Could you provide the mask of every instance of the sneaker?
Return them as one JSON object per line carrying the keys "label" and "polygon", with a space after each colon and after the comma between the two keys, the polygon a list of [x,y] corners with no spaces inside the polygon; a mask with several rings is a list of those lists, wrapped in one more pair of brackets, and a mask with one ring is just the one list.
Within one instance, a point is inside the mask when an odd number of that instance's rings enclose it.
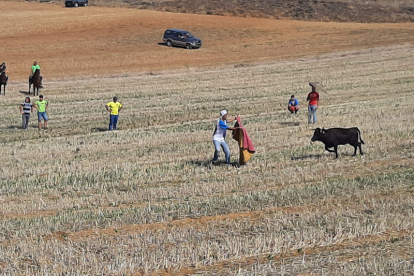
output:
{"label": "sneaker", "polygon": [[215,165],[217,165],[218,161],[216,161],[212,160],[212,164]]}

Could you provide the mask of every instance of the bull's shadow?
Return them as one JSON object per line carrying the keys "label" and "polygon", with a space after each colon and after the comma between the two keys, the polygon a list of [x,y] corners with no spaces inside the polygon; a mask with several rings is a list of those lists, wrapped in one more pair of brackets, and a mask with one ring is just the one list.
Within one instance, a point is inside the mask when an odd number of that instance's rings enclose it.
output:
{"label": "bull's shadow", "polygon": [[[331,153],[326,151],[322,154],[314,154],[299,156],[291,156],[291,160],[297,160],[314,159],[321,159],[322,157],[326,157],[330,158],[335,159],[335,153]],[[342,157],[356,157],[360,155],[352,155],[354,154],[350,152],[346,152],[340,153],[338,150],[338,158],[336,159],[339,159]]]}
{"label": "bull's shadow", "polygon": [[310,155],[295,156],[291,156],[291,160],[297,160],[314,159],[320,159],[322,156],[322,154],[308,154]]}

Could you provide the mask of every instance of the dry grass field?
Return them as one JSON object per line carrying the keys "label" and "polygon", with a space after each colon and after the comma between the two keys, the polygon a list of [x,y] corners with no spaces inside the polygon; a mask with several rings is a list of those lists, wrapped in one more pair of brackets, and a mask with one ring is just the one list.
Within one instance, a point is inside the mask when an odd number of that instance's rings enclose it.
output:
{"label": "dry grass field", "polygon": [[[0,275],[412,275],[414,264],[414,116],[414,49],[412,39],[413,25],[323,24],[258,20],[257,27],[269,28],[269,33],[259,32],[264,36],[275,36],[277,23],[286,28],[310,28],[320,35],[320,45],[296,46],[294,41],[304,43],[302,37],[305,32],[291,33],[289,43],[278,57],[268,58],[270,47],[253,43],[251,51],[237,46],[229,50],[225,46],[209,45],[197,51],[163,48],[148,48],[148,55],[156,57],[155,65],[168,55],[183,56],[183,63],[170,63],[162,70],[148,71],[144,68],[134,68],[141,60],[149,66],[139,51],[131,51],[130,65],[111,67],[115,59],[104,46],[102,53],[96,52],[100,24],[89,30],[80,30],[89,41],[91,52],[79,53],[79,61],[68,45],[77,32],[72,29],[63,35],[58,24],[43,27],[43,47],[50,46],[39,56],[29,56],[25,51],[34,45],[0,48],[1,58],[7,57],[11,79],[6,96],[0,97]],[[218,113],[224,107],[233,115],[240,115],[258,151],[246,166],[211,165],[213,150],[211,136]],[[27,56],[44,62],[45,88],[42,93],[49,102],[49,130],[38,131],[34,113],[28,130],[22,130],[18,106],[26,95],[25,71],[29,65],[20,65]],[[353,147],[340,145],[338,160],[319,143],[309,144],[315,127],[347,127],[358,126],[362,132],[364,156],[352,157]],[[320,81],[325,85],[316,125],[307,125],[306,102],[309,81]],[[119,131],[107,132],[108,116],[103,107],[115,94],[126,108],[120,113]],[[50,16],[37,7],[50,7],[50,14],[59,13],[56,6],[20,2],[21,18],[30,18],[30,13]],[[2,41],[8,36],[6,45],[18,46],[24,39],[26,26],[13,32],[7,29],[1,33]],[[297,116],[287,114],[286,105],[291,93],[301,101],[302,109]],[[110,14],[111,10],[106,8],[86,8],[79,13]],[[147,12],[146,27],[160,23],[155,19],[162,13]],[[112,15],[128,18],[127,13],[146,14],[142,11],[115,9]],[[123,42],[111,49],[127,64]],[[238,159],[237,143],[229,138],[233,163]],[[256,22],[249,19],[226,18],[235,25]],[[179,23],[193,16],[170,14]],[[342,26],[343,34],[322,35]],[[18,15],[15,11],[6,15],[17,22]],[[59,16],[71,22],[64,9]],[[214,62],[208,63],[215,50],[218,57]],[[124,41],[125,35],[106,42]],[[353,34],[360,39],[346,44]],[[189,64],[184,63],[197,58],[200,64]],[[70,58],[75,71],[68,72]],[[368,39],[363,39],[365,31],[371,33]]]}

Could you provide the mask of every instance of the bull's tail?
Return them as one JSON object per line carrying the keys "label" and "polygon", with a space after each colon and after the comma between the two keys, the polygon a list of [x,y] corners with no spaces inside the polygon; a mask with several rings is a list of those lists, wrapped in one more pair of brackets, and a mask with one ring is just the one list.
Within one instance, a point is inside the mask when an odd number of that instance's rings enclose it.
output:
{"label": "bull's tail", "polygon": [[362,141],[361,133],[359,129],[360,128],[357,128],[358,134],[358,141],[360,141],[360,143],[365,144],[363,140]]}

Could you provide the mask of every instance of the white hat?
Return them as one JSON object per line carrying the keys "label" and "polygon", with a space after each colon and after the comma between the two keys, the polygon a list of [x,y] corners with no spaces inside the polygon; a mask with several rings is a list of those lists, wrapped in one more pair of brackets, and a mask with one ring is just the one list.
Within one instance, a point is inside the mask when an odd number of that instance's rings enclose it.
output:
{"label": "white hat", "polygon": [[222,117],[227,114],[227,111],[226,110],[222,110],[220,113]]}

